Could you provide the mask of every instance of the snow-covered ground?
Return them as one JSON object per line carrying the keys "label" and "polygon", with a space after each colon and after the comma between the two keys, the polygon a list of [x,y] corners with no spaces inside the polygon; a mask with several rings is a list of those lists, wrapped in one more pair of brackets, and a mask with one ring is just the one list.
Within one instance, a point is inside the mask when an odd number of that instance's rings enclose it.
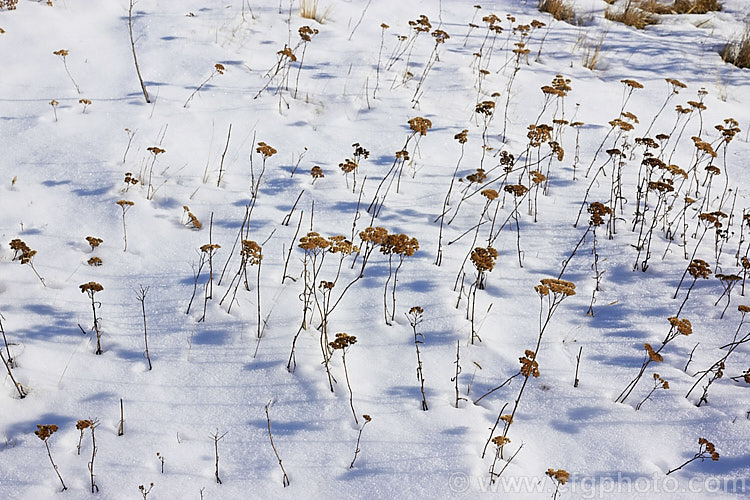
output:
{"label": "snow-covered ground", "polygon": [[[127,1],[20,1],[15,11],[0,10],[0,316],[17,389],[4,366],[0,398],[0,498],[137,498],[154,483],[148,498],[389,497],[474,497],[502,492],[513,498],[551,498],[557,483],[544,472],[561,468],[570,474],[557,498],[733,498],[750,492],[750,352],[745,337],[742,257],[749,252],[750,72],[722,63],[719,49],[743,28],[748,11],[745,0],[725,0],[722,13],[662,17],[661,23],[641,31],[604,19],[604,0],[574,1],[580,25],[555,21],[529,1],[423,0],[319,0],[319,22],[301,17],[297,0],[216,2],[140,0],[133,7],[132,28],[138,60],[151,103],[142,94],[131,51]],[[420,248],[398,268],[393,310],[393,275],[401,260],[360,239],[368,225],[417,239]],[[353,240],[359,253],[297,246],[309,231]],[[471,249],[495,247],[498,258],[479,290]],[[247,263],[247,279],[233,280],[242,266],[240,238],[262,246],[262,264]],[[96,420],[95,489],[91,494],[92,433],[86,428],[79,453],[78,420]],[[540,280],[560,277],[575,283],[575,295],[540,291]],[[672,298],[692,258],[704,260],[712,273],[707,279],[687,277]],[[67,489],[64,493],[36,426],[49,423],[59,427],[46,441]],[[322,348],[342,331],[357,338],[344,352]],[[408,312],[416,305],[425,311],[417,330],[421,372]],[[9,243],[16,238],[38,252],[23,265]],[[587,207],[615,208],[594,231]],[[714,443],[718,462],[709,453],[668,475],[703,450],[699,437]],[[519,370],[526,349],[538,364],[539,376]],[[631,393],[621,396],[648,358],[646,343],[655,351]],[[582,64],[601,41],[599,59],[593,71]],[[338,164],[356,161],[356,185]],[[734,127],[742,129],[728,141],[715,126]],[[288,487],[271,444],[266,410]],[[505,188],[513,184],[531,189],[517,197]],[[528,139],[529,125],[546,125],[538,128],[541,140]],[[509,439],[499,458],[493,437]],[[94,300],[80,286],[99,282]],[[418,130],[417,116],[431,122],[424,136]],[[145,356],[144,309],[152,370]],[[370,154],[354,157],[356,142]],[[304,43],[298,29],[314,28]],[[86,236],[104,240],[94,250]],[[184,206],[203,226],[194,228]],[[455,137],[467,128],[465,145]],[[280,54],[288,46],[297,60]],[[97,356],[97,326],[103,353]]]}

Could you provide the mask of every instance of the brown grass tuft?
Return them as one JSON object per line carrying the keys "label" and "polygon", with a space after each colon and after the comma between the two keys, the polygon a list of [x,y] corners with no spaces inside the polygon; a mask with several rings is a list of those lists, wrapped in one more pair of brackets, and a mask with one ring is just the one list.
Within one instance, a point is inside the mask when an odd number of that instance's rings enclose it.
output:
{"label": "brown grass tuft", "polygon": [[612,21],[620,22],[638,29],[643,29],[647,26],[657,24],[658,20],[655,16],[640,7],[643,2],[634,3],[629,1],[625,8],[612,8],[608,7],[605,12],[605,18]]}
{"label": "brown grass tuft", "polygon": [[723,60],[740,68],[750,68],[750,23],[748,23],[743,33],[737,37],[729,41],[720,52]]}
{"label": "brown grass tuft", "polygon": [[569,0],[539,0],[538,9],[541,12],[545,12],[551,14],[557,21],[571,21],[575,18],[575,13]]}

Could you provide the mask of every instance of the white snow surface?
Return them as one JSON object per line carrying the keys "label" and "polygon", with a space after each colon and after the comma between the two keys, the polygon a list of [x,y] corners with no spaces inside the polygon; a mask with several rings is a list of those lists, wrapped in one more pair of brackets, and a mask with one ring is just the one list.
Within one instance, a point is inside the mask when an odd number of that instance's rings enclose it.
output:
{"label": "white snow surface", "polygon": [[[141,93],[130,48],[127,1],[20,0],[15,11],[0,11],[0,317],[15,366],[11,372],[28,395],[21,399],[4,366],[0,392],[0,497],[11,499],[78,498],[141,498],[138,486],[154,484],[147,498],[474,498],[501,494],[510,498],[551,498],[556,492],[548,468],[570,472],[557,498],[737,498],[750,492],[750,386],[741,376],[750,369],[750,342],[736,346],[699,407],[704,380],[686,397],[699,376],[727,353],[726,344],[749,333],[741,311],[743,281],[732,288],[730,307],[718,274],[744,276],[740,258],[748,253],[750,71],[723,63],[718,50],[742,30],[748,14],[745,0],[725,0],[721,13],[662,16],[661,23],[641,31],[604,19],[604,0],[574,1],[580,25],[556,21],[530,1],[431,0],[319,0],[322,22],[301,17],[297,1],[137,1],[132,14],[137,56],[151,103]],[[395,321],[385,324],[383,298],[389,259],[377,249],[327,321],[328,342],[342,331],[358,339],[346,352],[346,366],[358,423],[354,422],[340,349],[329,357],[335,392],[328,388],[316,307],[296,343],[296,370],[287,369],[292,343],[303,319],[304,255],[298,240],[312,229],[327,238],[340,234],[364,249],[358,233],[370,225],[419,239],[419,251],[405,258],[397,276]],[[606,222],[596,230],[597,292],[591,231],[568,263],[562,278],[576,284],[576,294],[563,300],[548,323],[536,354],[540,376],[528,378],[494,472],[504,471],[490,482],[495,445],[482,454],[499,414],[511,414],[525,378],[521,375],[475,404],[480,396],[520,372],[519,357],[536,346],[547,301],[534,290],[542,278],[557,278],[588,226],[588,212],[573,226],[583,201],[615,205],[616,231],[610,239]],[[654,167],[651,180],[674,179],[667,216],[654,188],[643,210],[644,147],[634,142],[648,133],[672,135],[652,156],[687,171],[687,181]],[[248,265],[248,285],[220,304],[241,264],[237,240],[248,205],[254,206],[244,237],[262,244],[260,291],[262,338],[258,340],[256,266]],[[499,255],[483,289],[476,290],[475,343],[467,311],[477,270],[466,258],[473,247],[487,247],[490,233]],[[624,402],[614,402],[646,360],[645,342],[658,349],[676,314],[691,321],[693,334],[669,341]],[[191,311],[186,315],[203,244],[220,244],[213,257],[213,294],[202,320],[208,264],[202,269]],[[565,155],[551,158],[549,144],[529,148],[528,125],[581,121],[552,130]],[[424,309],[419,348],[428,410],[423,411],[413,331],[405,315],[413,305]],[[409,154],[397,193],[395,179],[376,218],[366,208],[399,173],[388,174],[405,142]],[[507,184],[529,184],[529,169],[548,175],[548,190],[533,185],[516,212]],[[673,296],[692,256],[705,260],[713,274],[696,282],[683,308],[691,275]],[[95,494],[90,489],[91,437],[86,430],[79,456],[77,420],[96,419]],[[363,257],[346,256],[331,297],[337,298],[359,273]],[[339,168],[358,142],[371,153],[357,167],[357,190]],[[103,353],[97,356],[91,300],[78,286],[95,280],[104,287],[95,296]],[[47,442],[67,489],[64,493],[42,442],[34,433],[39,423],[60,426]],[[442,44],[408,26],[422,14],[451,37]],[[545,23],[527,36],[528,55],[514,65],[519,26],[535,19]],[[571,80],[566,98],[548,97],[540,90],[559,74]],[[697,460],[666,476],[699,452],[699,437],[714,443],[720,459]],[[18,237],[37,253],[29,266],[15,259],[9,243]],[[623,151],[620,197],[612,198],[613,147]],[[295,52],[286,80],[271,75],[285,45]],[[437,267],[439,216],[457,168],[442,237],[442,263]],[[261,141],[273,147],[254,200],[250,190],[264,163],[256,149]],[[316,279],[334,281],[340,255],[328,254]],[[584,52],[603,37],[600,60],[593,71],[582,66]],[[732,117],[742,130],[726,145],[715,126]],[[483,116],[474,109],[480,101],[494,101],[483,154]],[[637,248],[653,223],[648,267],[642,271]],[[145,304],[151,365],[146,358],[139,286],[148,287]],[[638,116],[632,132],[609,126],[621,111]],[[432,121],[426,136],[414,135],[407,121],[418,116]],[[722,235],[697,216],[722,210]],[[287,487],[270,442],[265,409],[268,403],[273,441],[290,481]],[[715,159],[696,151],[693,135],[714,146]],[[123,212],[117,200],[135,202],[126,214],[127,251],[123,251]],[[658,389],[635,411],[654,386],[654,372],[669,382],[669,390]],[[481,17],[496,14],[503,32],[494,35]],[[218,442],[220,485],[215,479],[214,433],[225,436]],[[483,184],[465,180],[481,166],[489,175]],[[512,173],[504,175],[500,152],[513,154]],[[300,42],[301,25],[319,30],[306,45]],[[188,226],[184,205],[203,223],[199,231]],[[672,96],[666,77],[688,85]],[[501,195],[489,203],[479,191],[489,187]],[[457,409],[455,388],[457,344],[460,350]],[[121,399],[124,407],[124,435],[118,436]],[[129,186],[122,182],[127,171],[142,182]],[[676,104],[693,110],[677,121]],[[85,236],[104,239],[93,251]],[[464,147],[453,136],[468,128]],[[580,351],[579,386],[572,387]],[[86,264],[93,255],[102,259],[100,268]],[[623,78],[642,83],[632,92]],[[313,165],[326,175],[313,182]],[[350,469],[360,429],[359,455]],[[721,170],[709,179],[708,162]]]}

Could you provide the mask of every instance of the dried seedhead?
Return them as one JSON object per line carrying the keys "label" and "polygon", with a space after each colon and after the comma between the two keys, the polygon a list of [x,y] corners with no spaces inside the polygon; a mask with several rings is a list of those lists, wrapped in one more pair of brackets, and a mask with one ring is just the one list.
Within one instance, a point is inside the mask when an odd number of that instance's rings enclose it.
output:
{"label": "dried seedhead", "polygon": [[256,242],[252,240],[242,240],[241,256],[251,265],[259,265],[263,259],[262,250],[261,246]]}
{"label": "dried seedhead", "polygon": [[654,362],[663,362],[663,358],[660,354],[655,351],[649,343],[644,343],[644,347],[650,360]]}
{"label": "dried seedhead", "polygon": [[535,291],[541,296],[547,296],[551,291],[554,296],[571,296],[576,294],[575,289],[575,284],[569,281],[559,279],[548,278],[540,280],[542,284],[535,286]]}
{"label": "dried seedhead", "polygon": [[313,183],[316,179],[320,178],[324,178],[325,176],[320,166],[313,166],[310,173],[313,179]]}
{"label": "dried seedhead", "polygon": [[94,293],[99,292],[103,290],[103,286],[96,282],[92,281],[87,283],[79,285],[82,293],[88,293],[92,298]]}
{"label": "dried seedhead", "polygon": [[45,441],[53,434],[59,430],[58,426],[54,424],[49,424],[43,425],[37,424],[38,430],[35,431],[35,434],[40,440]]}
{"label": "dried seedhead", "polygon": [[707,279],[712,272],[707,262],[701,259],[693,259],[688,267],[688,272],[693,278],[697,280],[699,278]]}
{"label": "dried seedhead", "polygon": [[380,251],[386,255],[396,254],[402,256],[413,256],[419,248],[419,244],[417,239],[412,237],[411,238],[402,233],[400,234],[388,234],[381,244]]}
{"label": "dried seedhead", "polygon": [[524,356],[519,358],[521,365],[520,373],[527,378],[532,376],[537,379],[540,375],[538,367],[538,363],[535,359],[536,353],[530,350],[526,350]]}
{"label": "dried seedhead", "polygon": [[484,115],[488,117],[494,113],[495,107],[495,102],[490,100],[486,100],[476,104],[475,109],[475,113]]}
{"label": "dried seedhead", "polygon": [[488,201],[492,201],[498,198],[499,196],[498,192],[496,190],[487,188],[481,191],[480,194],[485,197]]}
{"label": "dried seedhead", "polygon": [[526,194],[528,190],[526,186],[519,184],[513,185],[507,185],[503,187],[504,191],[513,195],[516,197],[520,197]]}
{"label": "dried seedhead", "polygon": [[468,132],[468,129],[465,129],[460,132],[459,133],[454,135],[454,139],[458,141],[461,144],[465,144],[468,140],[467,136]]}
{"label": "dried seedhead", "polygon": [[85,238],[91,247],[92,251],[97,247],[103,242],[103,240],[99,238],[91,236],[88,236]]}
{"label": "dried seedhead", "polygon": [[359,248],[346,238],[342,235],[337,235],[329,238],[331,244],[330,249],[331,253],[337,254],[341,254],[343,256],[358,252]]}
{"label": "dried seedhead", "polygon": [[677,317],[669,317],[668,319],[673,328],[676,328],[680,334],[687,336],[693,333],[692,328],[691,322],[687,319],[681,319]]}
{"label": "dried seedhead", "polygon": [[320,30],[312,28],[306,25],[299,28],[298,31],[300,38],[305,42],[310,42],[313,36],[317,35]]}
{"label": "dried seedhead", "polygon": [[125,175],[124,181],[126,185],[125,189],[123,190],[126,190],[132,185],[138,184],[138,179],[134,177],[133,176],[131,172],[126,172]]}
{"label": "dried seedhead", "polygon": [[355,336],[347,335],[349,334],[341,332],[336,334],[336,339],[332,342],[329,343],[329,346],[334,349],[344,350],[356,343],[357,340]]}
{"label": "dried seedhead", "polygon": [[467,180],[471,183],[480,183],[484,182],[487,178],[487,176],[484,169],[478,168],[475,172],[466,176],[466,180]]}
{"label": "dried seedhead", "polygon": [[307,253],[316,253],[329,247],[331,243],[325,238],[321,236],[316,232],[308,232],[307,235],[300,238],[300,242],[298,246],[303,249]]}
{"label": "dried seedhead", "polygon": [[715,445],[706,439],[704,438],[699,438],[698,443],[700,447],[705,447],[705,451],[711,456],[712,461],[718,461],[720,457],[718,453],[715,449]]}
{"label": "dried seedhead", "polygon": [[94,421],[90,420],[86,419],[87,420],[78,420],[76,424],[76,429],[79,430],[83,430],[92,426]]}
{"label": "dried seedhead", "polygon": [[200,248],[201,252],[207,253],[211,253],[216,250],[220,249],[222,247],[218,244],[205,244],[198,248]]}
{"label": "dried seedhead", "polygon": [[501,448],[505,445],[511,442],[512,441],[508,438],[504,436],[499,435],[492,438],[492,443],[496,445],[497,447]]}
{"label": "dried seedhead", "polygon": [[566,484],[570,477],[570,473],[562,469],[554,469],[550,468],[544,473],[553,480],[562,485]]}
{"label": "dried seedhead", "polygon": [[277,150],[264,142],[260,141],[256,150],[256,151],[264,157],[264,159],[272,156],[277,153]]}
{"label": "dried seedhead", "polygon": [[605,221],[605,217],[612,214],[612,209],[600,202],[592,202],[589,206],[587,210],[591,215],[589,222],[590,225],[596,227],[603,225]]}
{"label": "dried seedhead", "polygon": [[373,245],[382,245],[388,235],[388,231],[382,227],[373,227],[371,226],[362,231],[359,234],[360,238],[363,242],[370,243]]}
{"label": "dried seedhead", "polygon": [[91,257],[87,262],[89,266],[96,267],[101,266],[103,262],[101,258],[97,257]]}
{"label": "dried seedhead", "polygon": [[494,268],[498,253],[496,249],[490,246],[485,248],[481,247],[476,247],[471,253],[470,258],[475,267],[480,273],[487,272],[491,272]]}
{"label": "dried seedhead", "polygon": [[408,21],[409,26],[411,26],[417,33],[424,32],[430,32],[432,26],[427,16],[421,14],[417,20],[412,20]]}
{"label": "dried seedhead", "polygon": [[408,121],[411,130],[418,133],[422,136],[426,135],[428,130],[432,127],[432,123],[429,119],[421,117],[416,117],[409,120]]}

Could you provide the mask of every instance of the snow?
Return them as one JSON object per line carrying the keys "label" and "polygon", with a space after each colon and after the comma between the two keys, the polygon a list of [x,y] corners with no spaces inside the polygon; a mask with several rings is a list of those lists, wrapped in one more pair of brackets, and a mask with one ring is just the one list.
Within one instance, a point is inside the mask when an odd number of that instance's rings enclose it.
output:
{"label": "snow", "polygon": [[[750,398],[741,374],[750,369],[748,344],[741,344],[727,359],[724,376],[711,384],[707,402],[697,406],[704,383],[685,397],[697,377],[727,352],[719,348],[748,333],[736,306],[744,303],[737,284],[726,312],[717,273],[742,275],[748,228],[740,232],[748,202],[750,71],[724,64],[717,51],[742,28],[748,10],[743,0],[726,0],[721,13],[662,17],[661,23],[641,31],[604,20],[605,1],[575,1],[582,25],[563,23],[537,11],[535,1],[467,1],[320,0],[324,22],[301,18],[297,1],[212,2],[140,0],[132,11],[138,60],[152,103],[146,103],[136,76],[128,32],[128,2],[20,1],[16,11],[0,11],[0,134],[0,318],[16,364],[11,373],[29,394],[21,400],[7,372],[0,387],[0,486],[3,498],[132,498],[153,482],[148,499],[292,497],[478,497],[504,493],[513,498],[552,497],[556,488],[546,469],[564,469],[571,474],[557,498],[734,498],[750,489]],[[353,418],[340,350],[330,355],[335,392],[330,391],[320,344],[318,311],[295,342],[296,369],[287,370],[293,339],[303,319],[303,251],[296,245],[308,231],[356,238],[369,224],[419,239],[419,250],[399,268],[393,325],[384,321],[383,294],[389,259],[377,250],[328,320],[329,341],[342,331],[358,338],[345,354],[358,425]],[[540,377],[529,377],[495,471],[508,467],[490,483],[494,444],[480,457],[499,413],[510,414],[524,379],[520,376],[474,405],[475,399],[520,371],[519,357],[537,344],[541,301],[534,288],[544,278],[556,278],[588,225],[588,212],[573,226],[592,177],[604,163],[586,202],[610,200],[612,162],[605,150],[625,145],[621,206],[612,240],[603,225],[596,232],[600,282],[592,315],[587,315],[595,287],[591,233],[568,264],[562,277],[575,283],[577,294],[562,301],[545,330],[537,355]],[[698,201],[687,209],[687,248],[678,222],[671,245],[660,222],[655,225],[647,270],[633,270],[640,233],[633,231],[642,149],[632,141],[643,136],[670,92],[666,77],[688,85],[671,98],[649,134],[673,134],[668,146],[653,155],[671,160],[691,175],[669,195],[680,198],[667,218],[674,221],[688,193]],[[645,343],[659,347],[693,280],[689,276],[672,299],[693,251],[714,271],[708,280],[698,279],[678,317],[691,319],[693,334],[670,341],[624,403],[613,402],[642,367]],[[241,263],[237,248],[218,283],[250,203],[253,207],[247,237],[262,245],[261,284],[262,338],[258,341],[256,266],[248,266],[249,291],[240,286],[231,309],[220,303]],[[460,305],[456,277],[472,247],[486,247],[492,225],[499,258],[476,297],[476,342],[466,312],[476,268],[467,260]],[[563,118],[582,122],[576,163],[576,128],[563,126],[564,160],[537,160],[536,148],[527,151],[527,126]],[[526,163],[549,174],[549,193],[537,192],[537,221],[528,212],[528,197],[519,204],[518,236],[507,184],[528,183]],[[421,14],[450,35],[413,99],[436,43],[426,32],[398,59],[399,40]],[[692,175],[696,135],[714,146],[720,174],[696,193]],[[410,158],[375,219],[366,209],[405,141]],[[215,242],[213,296],[201,321],[209,265],[203,268],[190,312],[186,314],[203,245]],[[506,13],[527,24],[536,18],[547,25],[532,31],[512,85],[515,34]],[[424,308],[420,351],[428,411],[422,411],[414,335],[405,314],[414,305]],[[699,212],[720,211],[728,233],[717,264],[713,228],[700,240]],[[77,420],[97,419],[94,471],[98,493],[90,493],[91,437],[87,430],[79,457]],[[358,166],[356,191],[337,166],[352,155],[354,142],[371,152]],[[60,426],[47,443],[68,489],[64,493],[35,430],[38,423]],[[78,286],[94,280],[104,287],[95,297],[103,354],[97,356],[91,300]],[[571,81],[565,101],[546,101],[541,89],[560,74]],[[702,99],[707,109],[675,128],[675,105]],[[443,232],[441,266],[435,266],[442,202],[459,165]],[[594,71],[581,66],[583,46],[604,37],[601,60]],[[696,453],[701,436],[715,444],[720,460],[697,460],[666,476]],[[362,262],[346,256],[333,297],[357,277]],[[285,44],[295,50],[286,85],[272,73]],[[37,253],[31,260],[44,285],[7,244],[18,237]],[[264,159],[255,150],[261,140],[279,151],[267,159],[257,198],[252,200],[251,175],[257,180]],[[621,108],[640,119],[631,133],[608,133]],[[742,129],[724,149],[715,126],[731,116]],[[144,356],[143,318],[136,291],[149,286],[145,304],[152,371]],[[483,123],[474,106],[495,99],[483,160]],[[328,254],[317,280],[335,280],[339,255]],[[302,49],[297,29],[304,25],[320,30],[307,45],[296,85]],[[504,31],[493,42],[481,17],[495,12]],[[425,136],[413,136],[407,121],[420,115],[433,123]],[[518,159],[506,183],[498,153],[503,150]],[[286,488],[268,436],[267,403],[274,444],[291,483]],[[485,204],[483,188],[499,190],[471,244]],[[670,383],[636,409],[652,388],[655,371]],[[485,186],[465,180],[482,165],[489,175]],[[117,200],[135,202],[125,215],[128,251],[123,251],[123,212]],[[215,480],[214,434],[225,436],[218,442],[221,484]],[[455,396],[456,346],[460,347],[459,408]],[[188,228],[184,205],[203,223],[200,230]],[[487,73],[478,89],[476,52]],[[629,96],[623,78],[644,84]],[[326,177],[313,181],[309,170],[318,164]],[[124,435],[118,436],[121,399],[124,407]],[[95,250],[84,239],[89,235],[104,239]],[[464,150],[453,136],[468,128]],[[580,348],[579,387],[572,385]],[[125,172],[143,181],[127,188]],[[86,264],[93,255],[103,259],[100,268]],[[646,230],[655,209],[651,190]],[[702,184],[707,157],[696,166]],[[351,465],[360,428],[360,451]],[[284,279],[285,256],[294,242]],[[507,133],[502,136],[507,97]],[[373,417],[363,430],[363,413]],[[65,60],[52,52],[67,49]]]}

